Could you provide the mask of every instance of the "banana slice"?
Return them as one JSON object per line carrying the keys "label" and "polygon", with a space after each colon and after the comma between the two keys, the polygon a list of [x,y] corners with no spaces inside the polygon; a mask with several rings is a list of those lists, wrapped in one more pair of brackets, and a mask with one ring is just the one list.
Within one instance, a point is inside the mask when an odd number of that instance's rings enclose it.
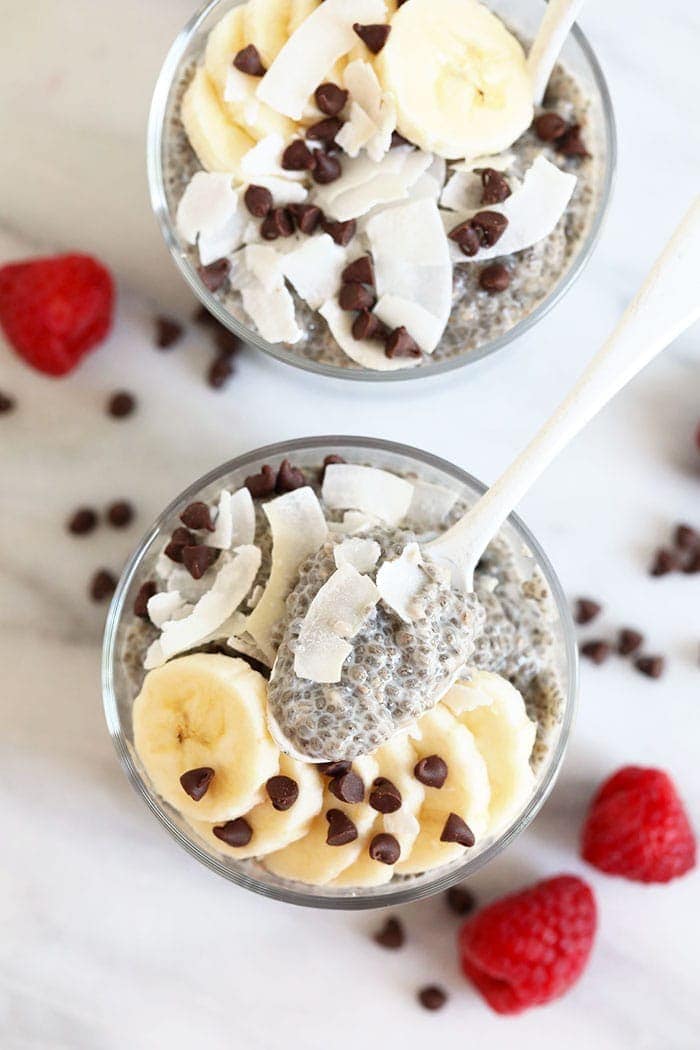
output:
{"label": "banana slice", "polygon": [[[374,823],[376,813],[367,802],[370,786],[378,774],[378,766],[374,756],[364,756],[354,760],[352,768],[362,779],[365,786],[365,797],[362,802],[354,804],[340,802],[325,785],[321,812],[312,822],[308,833],[302,838],[283,849],[266,857],[264,863],[268,870],[279,877],[316,885],[324,885],[335,879],[356,860],[363,849],[367,848],[369,833]],[[330,810],[339,810],[351,820],[357,829],[357,839],[344,845],[330,847],[327,843],[329,824],[325,814]]]}
{"label": "banana slice", "polygon": [[473,735],[461,724],[442,703],[419,719],[414,744],[418,759],[436,755],[444,760],[448,768],[447,778],[441,788],[425,787],[425,799],[419,813],[420,832],[408,857],[402,858],[395,867],[395,873],[403,875],[420,873],[449,862],[463,855],[464,847],[458,844],[441,842],[440,838],[449,813],[455,813],[467,823],[478,840],[488,829],[490,790],[486,764],[478,750]]}
{"label": "banana slice", "polygon": [[[190,820],[223,821],[243,815],[261,800],[266,781],[278,771],[279,753],[268,732],[266,722],[266,680],[242,660],[216,654],[195,654],[173,660],[146,675],[142,689],[133,706],[134,739],[136,750],[157,793]],[[214,769],[214,777],[200,801],[194,801],[181,785],[180,778],[185,772],[203,768]]]}
{"label": "banana slice", "polygon": [[385,744],[372,754],[379,768],[379,776],[390,780],[401,794],[401,807],[393,814],[377,814],[362,851],[356,860],[333,881],[333,885],[341,887],[365,887],[386,884],[394,875],[394,866],[373,860],[369,853],[369,845],[376,834],[385,833],[393,835],[398,841],[402,857],[407,858],[410,854],[420,830],[418,815],[425,797],[425,790],[412,774],[417,758],[416,753],[406,734],[401,734]]}
{"label": "banana slice", "polygon": [[290,0],[249,0],[243,7],[244,16],[243,23],[246,44],[254,44],[260,54],[264,67],[269,68],[288,38],[288,28],[291,4]]}
{"label": "banana slice", "polygon": [[184,96],[181,109],[181,118],[190,143],[203,167],[209,171],[238,173],[241,157],[254,145],[254,140],[236,124],[231,121],[224,110],[206,70],[201,66],[195,74]]}
{"label": "banana slice", "polygon": [[252,837],[248,845],[243,847],[231,847],[220,840],[213,832],[214,825],[200,821],[191,821],[192,826],[208,845],[227,855],[240,859],[263,856],[274,851],[282,849],[307,833],[313,819],[320,813],[323,797],[323,781],[315,766],[299,762],[283,754],[280,759],[279,774],[295,780],[299,792],[298,797],[289,810],[276,811],[266,791],[264,801],[245,814],[245,819],[252,829]]}
{"label": "banana slice", "polygon": [[497,153],[507,148],[529,127],[533,117],[532,90],[523,49],[499,18],[475,0],[411,0],[402,5],[393,17],[390,37],[374,63],[384,90],[393,93],[398,107],[398,130],[412,142],[443,157],[458,158]]}
{"label": "banana slice", "polygon": [[[255,94],[260,78],[246,75],[235,69],[233,62],[235,55],[251,41],[246,37],[245,17],[246,7],[238,6],[229,11],[212,30],[208,38],[205,54],[204,65],[224,109],[234,124],[240,125],[255,141],[274,133],[279,134],[286,139],[294,133],[294,126],[292,122],[257,99]],[[231,77],[235,78],[240,97],[226,101],[227,89]]]}
{"label": "banana slice", "polygon": [[475,672],[470,680],[457,682],[443,699],[444,703],[475,738],[477,747],[486,764],[491,790],[489,813],[489,832],[494,833],[508,823],[523,807],[533,790],[535,778],[530,765],[530,760],[536,736],[536,725],[528,718],[523,697],[509,682],[497,674],[482,671]]}

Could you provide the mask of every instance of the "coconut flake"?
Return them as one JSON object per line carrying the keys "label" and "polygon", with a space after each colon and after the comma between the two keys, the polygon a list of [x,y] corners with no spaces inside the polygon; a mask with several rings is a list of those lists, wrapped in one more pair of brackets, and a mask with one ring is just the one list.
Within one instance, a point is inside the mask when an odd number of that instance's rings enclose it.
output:
{"label": "coconut flake", "polygon": [[247,221],[240,200],[240,192],[232,187],[232,175],[200,171],[195,174],[188,185],[178,207],[176,222],[181,236],[190,244],[198,244],[201,265],[206,265],[233,252],[242,242],[243,232]]}
{"label": "coconut flake", "polygon": [[[526,173],[522,184],[502,203],[489,206],[489,210],[500,212],[508,218],[508,226],[495,246],[482,248],[475,256],[466,258],[455,243],[449,241],[449,249],[453,260],[463,263],[467,261],[479,262],[519,252],[541,241],[551,234],[564,213],[573,194],[577,179],[575,175],[565,172],[540,154]],[[444,216],[445,229],[449,230],[472,217],[474,211],[457,215],[453,213]]]}
{"label": "coconut flake", "polygon": [[248,545],[237,548],[232,556],[222,555],[222,563],[211,588],[199,599],[189,615],[179,620],[165,622],[159,642],[163,658],[167,659],[200,643],[220,627],[236,611],[250,589],[260,567],[261,553],[256,546]]}
{"label": "coconut flake", "polygon": [[343,73],[343,85],[349,93],[352,100],[357,103],[374,123],[378,124],[380,118],[382,98],[382,89],[372,64],[364,59],[355,59],[347,64]]}
{"label": "coconut flake", "polygon": [[381,546],[375,541],[367,538],[357,537],[352,537],[342,541],[334,549],[334,559],[337,568],[341,568],[343,564],[349,564],[360,573],[369,573],[377,563],[381,554]]}
{"label": "coconut flake", "polygon": [[380,160],[391,148],[392,137],[397,125],[397,104],[392,94],[383,94],[377,133],[367,145],[368,155],[375,160]]}
{"label": "coconut flake", "polygon": [[262,283],[254,281],[241,289],[243,306],[261,336],[271,343],[284,342],[292,344],[302,339],[303,333],[296,322],[294,302],[290,293],[284,286],[267,290]]}
{"label": "coconut flake", "polygon": [[225,550],[235,547],[253,544],[255,536],[255,511],[253,501],[249,490],[243,487],[232,494],[226,490],[221,491],[214,531],[208,539],[209,546]]}
{"label": "coconut flake", "polygon": [[418,543],[408,543],[399,558],[383,562],[376,575],[376,584],[382,601],[408,623],[424,617],[425,611],[419,597],[425,588],[427,576],[423,568],[423,561]]}
{"label": "coconut flake", "polygon": [[379,129],[364,110],[353,100],[350,105],[349,116],[336,136],[336,143],[343,150],[345,154],[351,158],[357,157],[360,151],[377,133]]}
{"label": "coconut flake", "polygon": [[450,178],[444,188],[440,197],[440,207],[455,211],[459,211],[479,209],[483,188],[480,176],[473,172],[456,171]]}
{"label": "coconut flake", "polygon": [[386,6],[383,0],[324,0],[300,25],[284,44],[257,88],[257,97],[276,111],[297,121],[301,119],[308,101],[318,85],[322,83],[336,62],[356,46],[358,39],[352,28],[354,23],[371,24],[384,22],[386,18]]}
{"label": "coconut flake", "polygon": [[443,524],[458,499],[456,493],[441,486],[420,480],[413,481],[414,490],[411,504],[407,513],[407,518],[413,528],[420,532],[436,529]]}
{"label": "coconut flake", "polygon": [[445,327],[444,322],[438,319],[418,304],[394,295],[383,295],[375,306],[374,313],[391,329],[405,326],[422,351],[428,354],[432,353],[440,341]]}
{"label": "coconut flake", "polygon": [[331,533],[341,535],[356,535],[367,531],[381,524],[378,519],[358,511],[349,510],[344,513],[343,518],[341,522],[329,522],[329,529]]}
{"label": "coconut flake", "polygon": [[341,177],[329,184],[314,190],[313,199],[324,211],[328,211],[334,200],[343,194],[371,180],[379,175],[397,174],[402,168],[413,149],[408,145],[393,150],[378,163],[364,153],[354,159],[348,159],[343,165]]}
{"label": "coconut flake", "polygon": [[[432,315],[445,327],[451,310],[452,300],[452,268],[447,237],[438,209],[434,201],[426,197],[377,213],[367,224],[367,232],[373,257],[377,293],[379,297],[390,294],[416,304]],[[398,244],[402,250],[395,250]]]}
{"label": "coconut flake", "polygon": [[305,176],[303,172],[290,171],[281,167],[281,159],[285,144],[283,137],[278,133],[271,133],[263,138],[243,155],[240,164],[240,172],[244,181],[259,184],[259,177],[271,176],[284,181],[303,181]]}
{"label": "coconut flake", "polygon": [[343,247],[336,244],[327,233],[303,241],[299,247],[284,256],[281,261],[281,268],[284,275],[291,283],[301,298],[305,300],[312,309],[316,310],[329,298],[336,294],[341,282],[341,273],[346,263],[347,253]]}
{"label": "coconut flake", "polygon": [[356,340],[352,333],[353,316],[348,312],[341,309],[336,299],[329,299],[318,311],[328,323],[330,331],[339,346],[348,357],[364,368],[380,371],[391,371],[414,367],[419,363],[419,359],[406,357],[388,358],[381,343],[367,340]]}
{"label": "coconut flake", "polygon": [[263,505],[263,510],[269,522],[272,538],[272,561],[270,575],[263,594],[247,623],[247,631],[270,660],[274,659],[274,648],[272,642],[273,627],[284,616],[284,603],[293,585],[301,562],[316,551],[328,537],[328,527],[317,497],[309,485],[276,498]]}
{"label": "coconut flake", "polygon": [[375,607],[379,596],[377,588],[368,576],[360,574],[351,564],[343,564],[324,584],[311,602],[301,626],[295,649],[294,668],[297,677],[323,683],[337,682],[341,679],[343,663],[353,650],[348,640],[355,636]]}
{"label": "coconut flake", "polygon": [[373,516],[390,525],[396,525],[405,517],[413,496],[413,484],[392,473],[377,468],[354,464],[331,464],[326,468],[322,489],[322,499],[329,509],[337,510],[354,509]]}
{"label": "coconut flake", "polygon": [[[410,150],[398,155],[398,161],[389,153],[385,160],[376,162],[368,158],[367,170],[369,174],[369,178],[344,190],[336,188],[333,198],[324,209],[331,217],[341,221],[362,216],[379,204],[405,199],[409,196],[409,190],[432,163],[432,155],[418,150]],[[386,170],[389,166],[399,170]]]}
{"label": "coconut flake", "polygon": [[281,288],[285,284],[281,266],[281,255],[275,248],[265,244],[255,244],[246,246],[242,253],[246,277],[251,276],[260,283],[266,292],[270,292],[277,288]]}
{"label": "coconut flake", "polygon": [[168,621],[181,619],[191,611],[192,606],[187,604],[178,590],[172,590],[159,593],[152,596],[147,603],[148,616],[155,627],[161,629]]}

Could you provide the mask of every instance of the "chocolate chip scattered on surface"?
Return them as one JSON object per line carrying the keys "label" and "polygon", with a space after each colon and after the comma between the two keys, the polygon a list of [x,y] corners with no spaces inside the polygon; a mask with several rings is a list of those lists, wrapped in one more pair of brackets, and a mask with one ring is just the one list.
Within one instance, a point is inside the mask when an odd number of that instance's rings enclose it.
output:
{"label": "chocolate chip scattered on surface", "polygon": [[511,196],[511,190],[507,180],[501,171],[491,168],[479,169],[479,173],[482,183],[482,188],[481,205],[490,205],[501,203]]}
{"label": "chocolate chip scattered on surface", "polygon": [[373,936],[375,943],[384,948],[390,950],[397,950],[404,946],[405,940],[405,932],[402,922],[397,918],[392,916],[387,918],[384,924]]}
{"label": "chocolate chip scattered on surface", "polygon": [[440,837],[440,841],[448,843],[454,843],[466,847],[470,847],[474,845],[476,840],[474,834],[469,826],[459,815],[452,812],[448,816],[444,826]]}
{"label": "chocolate chip scattered on surface", "polygon": [[641,656],[634,661],[636,667],[638,671],[648,677],[655,679],[660,678],[664,671],[665,667],[665,661],[663,657],[658,655],[654,656]]}
{"label": "chocolate chip scattered on surface", "polygon": [[358,774],[350,770],[341,773],[332,778],[328,786],[330,791],[338,800],[348,804],[356,804],[363,801],[365,793],[365,787],[364,783]]}
{"label": "chocolate chip scattered on surface", "polygon": [[358,282],[365,285],[374,286],[375,281],[374,272],[371,256],[364,255],[350,263],[343,271],[341,275],[341,281],[344,283],[351,283]]}
{"label": "chocolate chip scattered on surface", "polygon": [[233,60],[233,64],[239,71],[254,77],[261,77],[265,75],[266,69],[263,63],[259,52],[253,44],[250,44],[238,51]]}
{"label": "chocolate chip scattered on surface", "polygon": [[16,400],[11,396],[1,391],[0,392],[0,414],[4,415],[10,413],[16,409]]}
{"label": "chocolate chip scattered on surface", "polygon": [[329,826],[326,841],[329,846],[337,847],[345,845],[356,840],[358,836],[357,828],[350,818],[342,811],[337,809],[327,810],[326,817]]}
{"label": "chocolate chip scattered on surface", "polygon": [[401,852],[399,843],[395,836],[387,833],[379,833],[372,838],[369,847],[369,855],[371,859],[380,863],[391,866],[397,863],[400,857]]}
{"label": "chocolate chip scattered on surface", "polygon": [[266,790],[274,809],[280,812],[286,812],[295,804],[299,796],[299,788],[297,783],[293,778],[282,775],[277,775],[269,779],[266,784]]}
{"label": "chocolate chip scattered on surface", "polygon": [[297,139],[288,145],[282,154],[281,165],[285,170],[296,171],[309,171],[313,170],[316,164],[316,158],[314,152],[307,146],[303,140]]}
{"label": "chocolate chip scattered on surface", "polygon": [[345,106],[348,100],[349,94],[347,90],[342,89],[334,83],[327,82],[320,85],[316,90],[314,95],[317,106],[323,113],[329,116],[336,116]]}
{"label": "chocolate chip scattered on surface", "polygon": [[423,758],[418,761],[414,768],[414,776],[421,783],[428,787],[439,789],[443,787],[448,775],[448,767],[446,762],[438,755],[431,755]]}
{"label": "chocolate chip scattered on surface", "polygon": [[461,886],[455,886],[446,891],[446,898],[447,906],[452,913],[459,916],[464,916],[471,913],[476,908],[476,900],[473,894],[467,889]]}
{"label": "chocolate chip scattered on surface", "polygon": [[277,474],[275,470],[270,466],[266,464],[261,468],[261,473],[246,477],[244,484],[247,487],[253,498],[262,498],[271,495],[275,492]]}
{"label": "chocolate chip scattered on surface", "polygon": [[204,501],[194,501],[185,508],[180,515],[180,520],[189,530],[200,531],[205,530],[213,532],[215,528],[211,518],[211,512],[209,507]]}
{"label": "chocolate chip scattered on surface", "polygon": [[400,326],[392,331],[387,337],[385,343],[385,353],[388,358],[407,357],[413,357],[417,358],[421,356],[420,348],[413,338],[404,326]]}
{"label": "chocolate chip scattered on surface", "polygon": [[312,177],[319,185],[324,185],[332,183],[341,177],[342,169],[340,162],[337,157],[329,155],[321,151],[316,151],[315,162],[313,166]]}
{"label": "chocolate chip scattered on surface", "polygon": [[200,580],[205,574],[215,563],[222,552],[218,549],[204,544],[186,545],[182,551],[182,561],[185,567],[194,580]]}
{"label": "chocolate chip scattered on surface", "polygon": [[253,830],[251,826],[243,817],[231,820],[220,826],[213,827],[212,831],[215,836],[229,846],[235,848],[241,848],[247,846],[250,842],[253,836]]}
{"label": "chocolate chip scattered on surface", "polygon": [[263,218],[269,213],[273,206],[273,199],[272,194],[268,188],[262,186],[251,184],[246,190],[244,197],[244,202],[247,209],[251,215],[257,218]]}
{"label": "chocolate chip scattered on surface", "polygon": [[220,290],[226,283],[228,279],[230,271],[230,262],[226,259],[220,259],[206,266],[199,266],[197,271],[200,278],[205,286],[210,292],[214,293]]}
{"label": "chocolate chip scattered on surface", "polygon": [[171,560],[179,564],[183,563],[183,552],[185,547],[196,545],[197,540],[193,533],[183,527],[177,527],[173,532],[169,542],[164,550],[165,555]]}
{"label": "chocolate chip scattered on surface", "polygon": [[599,665],[606,661],[610,653],[610,646],[606,641],[599,639],[595,639],[587,642],[581,645],[580,650],[582,655],[595,664]]}
{"label": "chocolate chip scattered on surface", "polygon": [[574,616],[575,622],[579,625],[585,625],[593,621],[599,615],[602,610],[601,604],[589,598],[578,598],[575,603]]}
{"label": "chocolate chip scattered on surface", "polygon": [[117,582],[116,578],[112,572],[105,569],[100,569],[93,576],[90,584],[89,591],[91,599],[96,602],[102,602],[111,597],[116,588]]}
{"label": "chocolate chip scattered on surface", "polygon": [[643,635],[639,631],[629,628],[623,628],[618,632],[617,645],[617,651],[619,655],[624,656],[630,655],[637,651],[643,643],[644,639]]}
{"label": "chocolate chip scattered on surface", "polygon": [[357,224],[355,220],[349,220],[342,222],[329,221],[324,219],[322,223],[323,230],[330,235],[334,242],[342,247],[346,247],[352,240],[356,234]]}
{"label": "chocolate chip scattered on surface", "polygon": [[427,1010],[432,1011],[436,1011],[444,1007],[447,1001],[448,997],[446,993],[440,986],[434,985],[429,985],[420,989],[417,994],[418,1002]]}
{"label": "chocolate chip scattered on surface", "polygon": [[108,523],[115,528],[124,528],[131,524],[134,518],[134,509],[131,503],[125,500],[119,500],[113,502],[108,506],[106,515]]}
{"label": "chocolate chip scattered on surface", "polygon": [[183,789],[191,799],[197,802],[203,798],[212,782],[215,775],[215,770],[210,767],[201,767],[184,772],[180,778],[180,783]]}
{"label": "chocolate chip scattered on surface", "polygon": [[675,553],[665,548],[659,548],[655,553],[649,570],[649,574],[654,577],[660,577],[675,571],[679,568],[679,563]]}
{"label": "chocolate chip scattered on surface", "polygon": [[494,263],[481,270],[479,277],[479,284],[482,289],[490,294],[497,294],[504,291],[510,286],[511,280],[511,272],[503,263]]}
{"label": "chocolate chip scattered on surface", "polygon": [[183,326],[174,319],[161,315],[156,318],[155,323],[155,336],[156,346],[160,349],[170,349],[181,339],[184,333]]}
{"label": "chocolate chip scattered on surface", "polygon": [[281,494],[290,492],[307,485],[307,480],[302,470],[292,465],[287,458],[281,464],[277,473],[276,486],[276,493]]}
{"label": "chocolate chip scattered on surface", "polygon": [[94,509],[87,507],[80,507],[72,514],[67,523],[67,529],[73,536],[84,536],[94,531],[98,523],[98,515]]}
{"label": "chocolate chip scattered on surface", "polygon": [[563,136],[566,131],[568,126],[566,120],[556,113],[548,112],[539,115],[534,122],[534,127],[535,133],[540,140],[546,142],[553,142]]}
{"label": "chocolate chip scattered on surface", "polygon": [[234,373],[234,366],[228,353],[219,353],[210,366],[207,373],[207,382],[210,387],[214,389],[222,389],[228,382]]}
{"label": "chocolate chip scattered on surface", "polygon": [[383,777],[378,777],[373,782],[369,797],[369,804],[374,810],[383,814],[388,814],[396,812],[401,808],[402,802],[402,796],[400,791],[392,781]]}
{"label": "chocolate chip scattered on surface", "polygon": [[110,396],[107,405],[108,414],[115,419],[127,418],[133,414],[136,408],[136,399],[132,394],[126,391],[117,391]]}
{"label": "chocolate chip scattered on surface", "polygon": [[358,23],[353,23],[353,30],[356,34],[364,43],[371,52],[376,55],[383,49],[389,37],[391,30],[391,26],[386,24],[369,24],[365,25]]}
{"label": "chocolate chip scattered on surface", "polygon": [[157,586],[154,580],[149,580],[142,584],[134,600],[133,611],[135,616],[142,619],[148,619],[148,602],[157,592]]}

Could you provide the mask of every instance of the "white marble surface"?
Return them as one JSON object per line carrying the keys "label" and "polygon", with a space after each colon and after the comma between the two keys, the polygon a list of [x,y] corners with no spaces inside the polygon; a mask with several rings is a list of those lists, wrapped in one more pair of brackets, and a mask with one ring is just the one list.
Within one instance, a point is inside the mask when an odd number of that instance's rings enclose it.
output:
{"label": "white marble surface", "polygon": [[[225,393],[210,392],[199,379],[209,355],[198,332],[169,356],[149,347],[150,298],[186,313],[190,303],[150,219],[142,160],[147,100],[161,56],[191,8],[191,0],[37,0],[20,5],[4,0],[2,11],[0,214],[2,259],[26,252],[9,234],[40,244],[95,249],[115,268],[122,285],[115,336],[71,378],[57,383],[30,372],[0,345],[0,387],[17,395],[20,409],[0,422],[0,744],[2,849],[0,867],[0,1044],[4,1050],[188,1050],[193,1046],[258,1050],[447,1045],[623,1050],[692,1050],[700,1039],[698,874],[667,887],[646,888],[599,876],[576,859],[576,832],[593,785],[621,763],[655,763],[673,771],[697,823],[700,806],[698,577],[650,580],[644,571],[651,551],[676,519],[700,519],[700,465],[690,435],[700,416],[699,331],[691,332],[619,397],[555,465],[521,508],[573,594],[589,593],[607,602],[601,629],[637,624],[670,662],[665,678],[652,683],[616,661],[601,669],[584,666],[580,714],[562,777],[542,815],[510,851],[473,881],[482,899],[564,869],[586,873],[600,902],[601,928],[591,966],[576,990],[560,1003],[517,1019],[495,1018],[460,979],[453,949],[453,926],[440,899],[404,909],[411,944],[398,956],[384,954],[367,939],[380,916],[304,912],[248,896],[199,867],[170,841],[125,782],[103,725],[97,664],[103,611],[85,598],[86,580],[97,564],[117,568],[161,504],[189,480],[228,456],[276,439],[336,431],[389,437],[426,447],[490,479],[549,410],[613,321],[699,182],[697,47],[700,17],[686,1],[589,3],[582,20],[608,73],[620,126],[621,154],[616,200],[598,254],[566,301],[517,347],[472,372],[383,390],[313,379],[249,352],[241,357],[236,380]],[[131,530],[72,541],[61,527],[76,503],[103,503],[121,495],[137,503],[139,520]],[[106,419],[101,406],[115,387],[131,388],[140,398],[139,416],[122,424]],[[413,1001],[415,987],[437,979],[449,988],[452,1001],[440,1015],[424,1014]]]}

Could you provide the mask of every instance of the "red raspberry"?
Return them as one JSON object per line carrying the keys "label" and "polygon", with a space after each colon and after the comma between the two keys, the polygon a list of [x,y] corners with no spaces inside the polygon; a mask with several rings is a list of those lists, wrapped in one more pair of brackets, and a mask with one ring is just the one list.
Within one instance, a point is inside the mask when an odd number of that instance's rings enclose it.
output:
{"label": "red raspberry", "polygon": [[0,268],[0,323],[8,340],[20,356],[36,369],[53,376],[61,376],[71,371],[83,356],[105,338],[111,327],[114,302],[114,287],[112,277],[105,267],[89,256],[72,254],[11,264]]}
{"label": "red raspberry", "polygon": [[620,875],[635,881],[664,883],[689,871],[695,866],[696,848],[695,837],[673,783],[666,773],[655,769],[629,766],[619,770],[604,783],[593,800],[582,833],[582,857],[605,873]]}
{"label": "red raspberry", "polygon": [[518,893],[500,899],[466,921],[460,932],[459,945],[462,969],[493,1009],[500,1014],[516,1014],[530,1007],[547,1003],[565,993],[580,977],[589,958],[596,928],[596,903],[591,888],[578,877],[563,875],[539,883]]}

